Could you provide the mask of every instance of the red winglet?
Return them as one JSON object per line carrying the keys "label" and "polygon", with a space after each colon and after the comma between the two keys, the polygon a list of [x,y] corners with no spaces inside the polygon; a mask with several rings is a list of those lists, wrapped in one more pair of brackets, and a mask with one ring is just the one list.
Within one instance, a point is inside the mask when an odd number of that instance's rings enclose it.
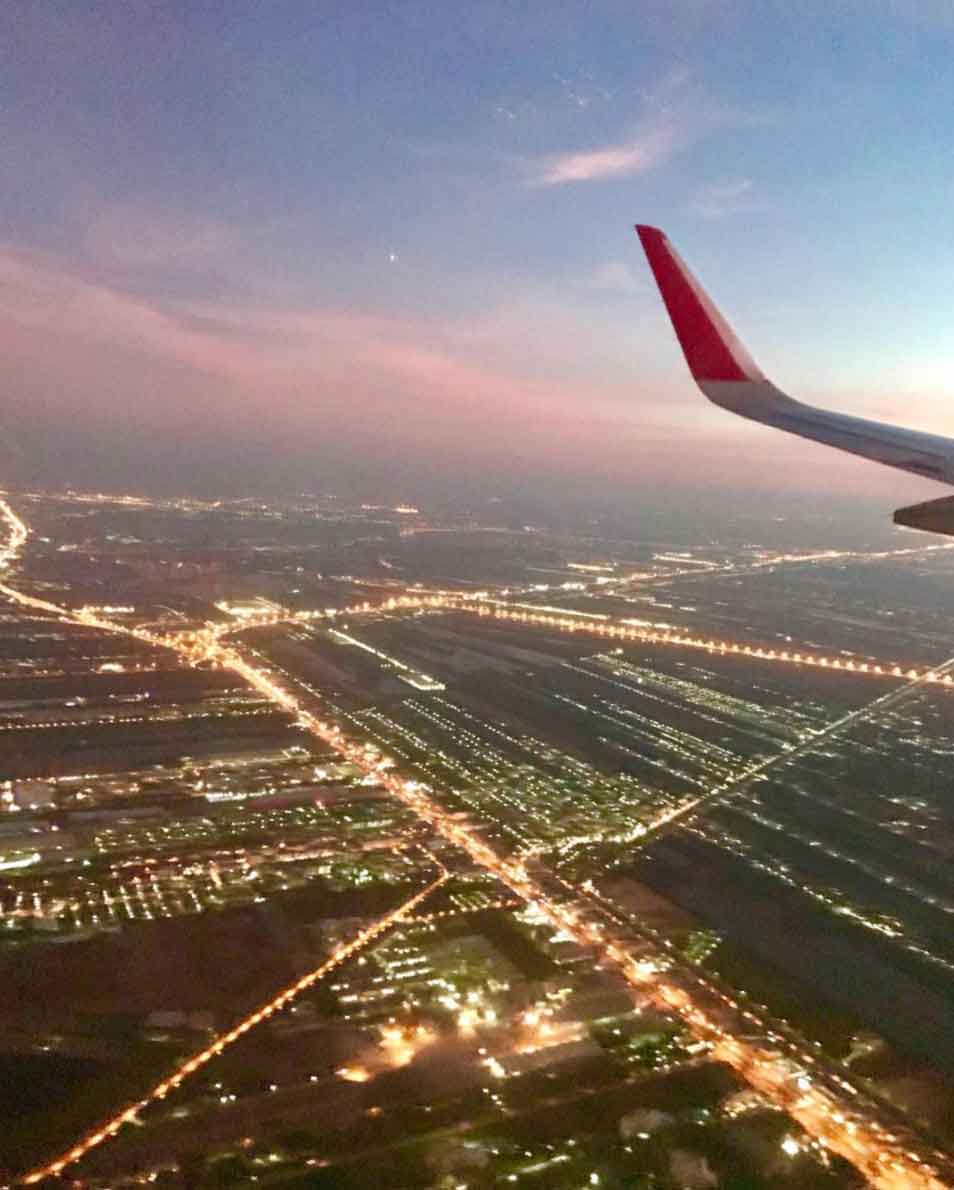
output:
{"label": "red winglet", "polygon": [[636,230],[645,251],[691,373],[697,381],[762,381],[764,376],[660,229],[644,225],[636,225]]}

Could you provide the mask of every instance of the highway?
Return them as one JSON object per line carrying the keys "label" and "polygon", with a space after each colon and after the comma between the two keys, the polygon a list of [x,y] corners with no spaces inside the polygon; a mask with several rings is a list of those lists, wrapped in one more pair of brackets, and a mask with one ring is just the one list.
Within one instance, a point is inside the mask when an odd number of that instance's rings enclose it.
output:
{"label": "highway", "polygon": [[468,602],[442,597],[443,602],[437,605],[471,611],[478,615],[576,634],[593,635],[610,640],[669,646],[702,651],[713,655],[742,657],[752,660],[880,678],[918,680],[946,687],[954,686],[954,678],[947,672],[890,661],[860,661],[795,649],[779,649],[755,644],[695,635],[677,628],[634,623],[620,618],[585,616],[556,611],[540,611],[493,601]]}
{"label": "highway", "polygon": [[[944,669],[886,660],[858,660],[793,647],[782,649],[755,643],[694,634],[673,626],[558,608],[544,608],[478,595],[462,594],[456,591],[389,596],[378,604],[368,601],[338,609],[299,612],[273,611],[226,624],[210,625],[198,632],[186,633],[178,643],[175,636],[140,637],[173,647],[188,643],[195,657],[207,656],[222,637],[241,631],[284,623],[333,623],[362,616],[433,610],[464,613],[573,635],[592,636],[614,643],[633,643],[692,650],[728,658],[738,657],[753,661],[884,680],[918,681],[945,689],[954,689],[954,675]],[[27,605],[47,612],[54,607],[41,600],[31,600]],[[116,631],[118,626],[100,621],[98,625]],[[85,616],[79,621],[96,626],[97,621]],[[10,588],[0,587],[9,595]]]}
{"label": "highway", "polygon": [[694,814],[700,807],[714,802],[727,801],[744,793],[752,783],[761,779],[769,772],[782,767],[816,750],[820,743],[873,716],[882,713],[930,681],[949,680],[954,669],[954,657],[926,673],[920,673],[899,687],[809,733],[801,743],[771,756],[745,769],[734,778],[660,815],[653,821],[645,824],[645,832],[639,837],[646,838]]}
{"label": "highway", "polygon": [[[535,904],[553,925],[599,953],[603,961],[614,965],[632,987],[679,1017],[745,1080],[791,1114],[811,1136],[853,1164],[872,1184],[885,1190],[935,1190],[954,1185],[954,1167],[944,1154],[929,1148],[899,1124],[894,1111],[850,1086],[836,1069],[825,1069],[808,1045],[765,1023],[747,1004],[740,1004],[693,971],[675,967],[670,957],[633,931],[631,921],[622,928],[610,909],[595,896],[574,888],[568,899],[550,892],[520,859],[498,856],[473,828],[452,817],[422,784],[401,777],[375,748],[347,739],[339,727],[320,718],[262,664],[249,661],[237,648],[221,643],[221,630],[166,638],[61,608],[0,582],[0,590],[14,602],[70,621],[122,632],[175,649],[193,661],[202,656],[234,671],[273,703],[295,715],[300,725],[371,775],[442,836],[522,898]],[[161,1098],[246,1032],[348,958],[412,909],[446,879],[446,873],[334,955],[188,1061],[147,1095],[52,1161],[24,1176],[23,1185],[56,1175],[115,1134],[147,1104]],[[600,621],[594,630],[613,639],[649,639],[642,630]],[[21,549],[28,530],[3,501],[0,509]],[[910,680],[952,683],[948,672],[909,672]],[[540,615],[499,609],[481,613],[541,623]],[[577,631],[575,619],[542,613],[546,624]],[[7,543],[7,567],[17,555]],[[699,646],[719,651],[710,641]]]}

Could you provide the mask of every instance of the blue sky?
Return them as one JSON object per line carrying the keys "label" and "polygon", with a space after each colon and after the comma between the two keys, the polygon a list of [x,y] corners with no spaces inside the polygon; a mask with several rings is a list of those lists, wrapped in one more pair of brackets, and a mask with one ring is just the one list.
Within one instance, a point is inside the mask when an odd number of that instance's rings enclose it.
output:
{"label": "blue sky", "polygon": [[909,491],[916,484],[734,422],[696,399],[630,230],[636,220],[664,225],[770,375],[794,393],[862,413],[954,433],[950,396],[954,371],[954,6],[944,0],[829,0],[799,4],[688,0],[570,3],[322,3],[34,3],[0,13],[0,342],[10,363],[5,421],[18,476],[174,485],[199,472],[211,484],[240,481],[250,487],[306,483],[314,470],[411,484],[416,475],[620,484],[770,486],[784,461],[789,487]]}

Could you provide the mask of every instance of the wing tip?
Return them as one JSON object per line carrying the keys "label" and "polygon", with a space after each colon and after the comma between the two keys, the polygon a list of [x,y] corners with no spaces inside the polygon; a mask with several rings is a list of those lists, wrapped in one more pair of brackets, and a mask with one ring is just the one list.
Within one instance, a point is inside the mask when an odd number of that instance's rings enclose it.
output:
{"label": "wing tip", "polygon": [[748,382],[764,380],[764,375],[745,350],[710,299],[675,250],[662,229],[648,224],[636,223],[635,227],[691,373],[697,382]]}
{"label": "wing tip", "polygon": [[647,240],[666,240],[666,236],[662,229],[653,225],[636,223],[633,228],[644,246]]}

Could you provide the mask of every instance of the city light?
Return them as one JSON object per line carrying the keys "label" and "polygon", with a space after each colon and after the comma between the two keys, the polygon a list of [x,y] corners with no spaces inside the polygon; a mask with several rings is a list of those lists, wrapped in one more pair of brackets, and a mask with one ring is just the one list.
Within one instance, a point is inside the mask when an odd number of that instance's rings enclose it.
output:
{"label": "city light", "polygon": [[165,1097],[249,1031],[290,1005],[293,1000],[382,936],[390,928],[407,917],[438,888],[449,879],[450,873],[441,866],[440,873],[430,884],[362,930],[354,939],[336,949],[325,962],[284,988],[226,1032],[220,1034],[207,1046],[187,1059],[136,1102],[127,1106],[52,1161],[23,1175],[19,1184],[30,1185],[55,1176],[119,1132],[124,1124],[134,1122],[142,1110]]}
{"label": "city light", "polygon": [[[548,895],[519,859],[500,857],[475,829],[444,809],[423,783],[400,777],[389,757],[345,737],[340,728],[319,718],[265,668],[249,661],[238,649],[223,643],[221,628],[181,636],[156,634],[105,620],[89,612],[75,613],[1,583],[0,588],[12,601],[70,620],[175,649],[188,659],[205,658],[235,672],[274,704],[294,715],[298,724],[371,776],[439,834],[539,911],[550,924],[584,946],[597,944],[603,959],[614,963],[631,986],[684,1020],[692,1032],[756,1089],[787,1111],[809,1134],[856,1166],[872,1184],[886,1190],[939,1190],[945,1184],[913,1148],[911,1137],[900,1143],[879,1120],[876,1104],[845,1098],[838,1078],[822,1078],[815,1054],[800,1054],[792,1042],[787,1055],[779,1054],[776,1042],[751,1040],[749,1019],[759,1019],[710,987],[705,992],[724,1002],[718,1009],[699,1006],[693,989],[645,953],[645,943],[632,945],[615,936],[599,896],[566,886],[571,902]],[[131,1104],[56,1159],[22,1177],[22,1185],[56,1176],[136,1119],[140,1110],[165,1096],[249,1030],[287,1006],[297,996],[408,915],[450,876],[445,869],[432,883],[334,952],[326,962],[288,987],[185,1062],[138,1102]],[[479,614],[573,632],[582,631],[613,639],[661,643],[776,661],[951,685],[951,674],[880,666],[691,637],[675,631],[638,628],[621,622],[593,621],[479,603],[473,607],[456,597],[442,596],[388,600],[385,609],[419,606],[475,610]],[[3,500],[0,509],[11,534],[3,555],[5,566],[14,560],[29,531]],[[426,1043],[425,1037],[408,1038],[402,1034],[394,1049],[403,1057],[405,1044]],[[504,1068],[492,1057],[485,1062],[494,1077],[507,1077]],[[546,1022],[531,1010],[525,1024],[542,1032]],[[815,1062],[816,1080],[805,1086],[804,1065]]]}

